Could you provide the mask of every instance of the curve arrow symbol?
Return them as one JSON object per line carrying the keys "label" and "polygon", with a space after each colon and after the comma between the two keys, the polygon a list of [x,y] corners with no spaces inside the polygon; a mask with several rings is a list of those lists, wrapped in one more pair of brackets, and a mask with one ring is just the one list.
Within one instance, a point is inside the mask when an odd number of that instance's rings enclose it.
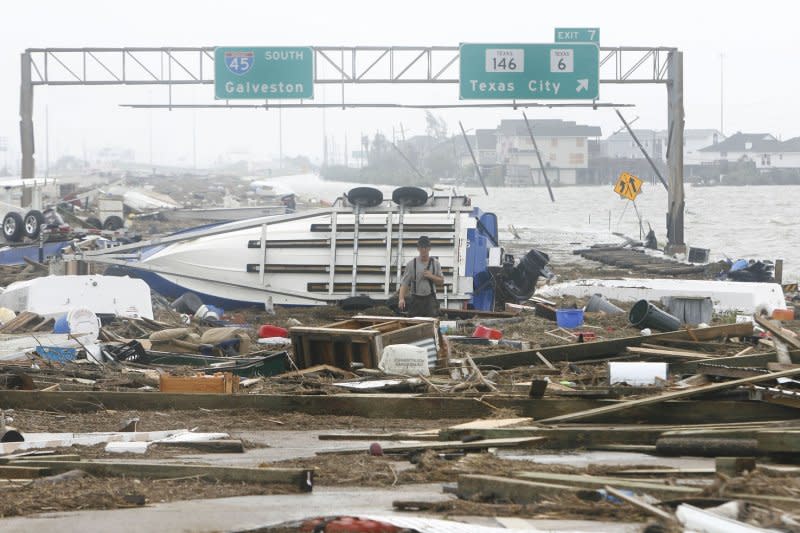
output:
{"label": "curve arrow symbol", "polygon": [[576,89],[576,93],[580,93],[583,89],[584,90],[588,91],[589,85],[589,80],[587,79],[580,79],[576,81],[578,81],[578,85]]}

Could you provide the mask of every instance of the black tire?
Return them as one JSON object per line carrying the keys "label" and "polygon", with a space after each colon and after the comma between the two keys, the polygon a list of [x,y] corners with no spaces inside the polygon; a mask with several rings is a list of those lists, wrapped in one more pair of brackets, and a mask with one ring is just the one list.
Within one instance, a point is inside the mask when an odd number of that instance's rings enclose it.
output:
{"label": "black tire", "polygon": [[374,207],[382,203],[383,199],[383,195],[381,191],[375,188],[369,187],[357,187],[350,190],[346,195],[349,202],[353,205],[357,205],[363,207]]}
{"label": "black tire", "polygon": [[39,210],[31,210],[23,217],[23,229],[25,236],[31,239],[35,239],[39,237],[40,232],[44,222],[44,216]]}
{"label": "black tire", "polygon": [[426,204],[428,200],[428,195],[426,191],[420,188],[411,186],[396,188],[392,195],[392,200],[398,205],[403,205],[407,207],[418,207]]}
{"label": "black tire", "polygon": [[85,222],[89,226],[98,229],[102,229],[103,225],[101,221],[98,218],[94,217],[88,217]]}
{"label": "black tire", "polygon": [[10,242],[17,242],[22,239],[23,231],[23,220],[21,215],[16,212],[8,212],[3,219],[3,234],[6,240]]}
{"label": "black tire", "polygon": [[104,221],[103,225],[103,229],[107,230],[114,231],[118,230],[122,228],[124,224],[123,220],[117,216],[110,216]]}

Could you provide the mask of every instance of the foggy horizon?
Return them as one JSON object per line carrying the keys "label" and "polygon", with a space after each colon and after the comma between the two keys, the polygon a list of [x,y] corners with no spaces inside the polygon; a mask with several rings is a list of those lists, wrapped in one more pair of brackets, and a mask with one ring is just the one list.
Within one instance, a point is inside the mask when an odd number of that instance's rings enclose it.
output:
{"label": "foggy horizon", "polygon": [[[0,155],[0,167],[7,159],[11,172],[17,170],[19,154],[19,86],[20,54],[27,48],[173,46],[380,46],[384,45],[455,46],[462,42],[552,43],[554,27],[599,27],[601,46],[671,46],[684,52],[684,101],[687,129],[721,129],[726,136],[736,132],[768,133],[785,140],[800,135],[797,106],[791,105],[797,75],[793,71],[793,29],[788,17],[776,16],[789,11],[790,3],[777,1],[762,3],[758,12],[714,2],[694,5],[691,13],[665,9],[656,13],[633,2],[613,2],[613,8],[583,1],[546,9],[530,2],[462,3],[458,12],[454,6],[411,1],[391,11],[364,2],[343,2],[336,5],[313,1],[293,6],[241,1],[223,5],[212,2],[180,3],[138,2],[134,10],[115,5],[42,1],[5,6],[7,29],[0,36],[0,65],[7,74],[0,83],[0,137],[7,138],[8,152]],[[159,164],[192,167],[206,168],[221,156],[243,154],[258,160],[305,155],[317,162],[322,159],[324,136],[335,139],[339,150],[357,151],[361,135],[403,133],[406,137],[425,134],[424,110],[358,109],[149,110],[120,107],[126,104],[167,104],[167,87],[145,86],[70,87],[38,86],[33,90],[37,176],[43,173],[48,152],[51,166],[63,155],[82,158],[104,148],[130,148],[137,162],[148,163]],[[635,129],[667,130],[666,91],[664,85],[601,85],[599,102],[635,105],[621,110]],[[427,85],[345,85],[344,101],[416,104],[459,104],[457,84]],[[622,127],[612,109],[528,108],[529,119],[561,119],[601,127],[603,139]],[[458,132],[459,119],[468,130],[496,127],[502,119],[521,119],[521,109],[432,109],[446,121],[450,135]],[[174,104],[214,104],[214,85],[172,87]],[[342,86],[317,84],[314,88],[314,103],[342,103]]]}

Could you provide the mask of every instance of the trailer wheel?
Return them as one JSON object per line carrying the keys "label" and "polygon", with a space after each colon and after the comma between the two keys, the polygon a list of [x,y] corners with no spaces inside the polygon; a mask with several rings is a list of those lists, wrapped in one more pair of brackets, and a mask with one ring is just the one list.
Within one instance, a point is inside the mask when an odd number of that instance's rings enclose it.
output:
{"label": "trailer wheel", "polygon": [[102,229],[103,225],[101,221],[98,218],[94,217],[89,217],[85,220],[86,224],[94,228],[98,229]]}
{"label": "trailer wheel", "polygon": [[124,224],[123,220],[118,216],[109,216],[103,224],[103,229],[107,230],[114,231],[118,230],[122,228]]}
{"label": "trailer wheel", "polygon": [[396,188],[392,195],[392,200],[398,205],[402,205],[408,207],[418,207],[426,204],[428,200],[428,195],[426,191],[420,188],[411,186]]}
{"label": "trailer wheel", "polygon": [[35,239],[38,238],[44,221],[44,216],[39,210],[31,210],[24,216],[23,223],[24,235],[31,239]]}
{"label": "trailer wheel", "polygon": [[3,219],[3,234],[6,240],[10,242],[17,242],[21,240],[23,229],[23,220],[19,213],[15,212],[8,212]]}
{"label": "trailer wheel", "polygon": [[350,190],[346,195],[348,200],[351,204],[363,207],[374,207],[382,203],[383,199],[383,195],[381,191],[372,187],[357,187]]}

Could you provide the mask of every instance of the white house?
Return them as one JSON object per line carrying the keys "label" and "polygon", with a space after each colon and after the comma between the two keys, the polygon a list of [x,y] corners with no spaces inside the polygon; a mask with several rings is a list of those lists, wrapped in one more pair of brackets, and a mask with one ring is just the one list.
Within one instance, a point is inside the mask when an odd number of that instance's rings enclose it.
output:
{"label": "white house", "polygon": [[[577,183],[579,171],[587,168],[588,158],[588,138],[598,138],[601,134],[601,127],[582,125],[558,119],[529,120],[549,181],[565,185]],[[540,165],[531,138],[524,120],[502,120],[497,130],[497,162],[506,165],[506,185],[526,185],[531,183],[531,176],[536,184],[544,183]]]}
{"label": "white house", "polygon": [[698,162],[714,163],[723,161],[732,162],[744,160],[754,161],[756,168],[774,168],[778,166],[783,166],[784,158],[784,145],[793,141],[782,142],[769,133],[749,134],[738,132],[724,140],[696,151]]}

